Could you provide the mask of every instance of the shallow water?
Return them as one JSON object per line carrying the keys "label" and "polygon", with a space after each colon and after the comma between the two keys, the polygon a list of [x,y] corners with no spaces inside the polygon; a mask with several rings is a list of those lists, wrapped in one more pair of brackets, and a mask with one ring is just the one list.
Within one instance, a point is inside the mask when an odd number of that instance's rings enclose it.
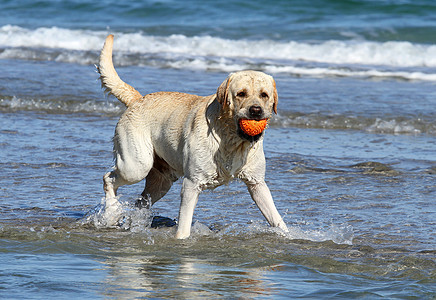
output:
{"label": "shallow water", "polygon": [[[432,1],[319,1],[314,6],[302,1],[290,5],[280,0],[265,13],[260,2],[230,1],[217,9],[206,2],[180,5],[176,2],[117,3],[108,0],[98,2],[25,2],[18,6],[8,2],[0,5],[0,298],[5,299],[80,298],[296,298],[433,299],[436,295],[436,183],[436,139],[434,18]],[[143,93],[167,90],[207,95],[212,94],[230,71],[252,68],[268,72],[276,79],[279,96],[279,111],[266,130],[267,181],[279,210],[290,229],[288,234],[268,226],[241,182],[237,181],[201,194],[195,213],[192,237],[183,241],[174,239],[175,227],[153,229],[150,225],[154,216],[177,218],[181,184],[177,182],[166,196],[149,210],[136,208],[134,204],[145,183],[120,188],[124,222],[120,228],[100,228],[99,209],[103,197],[102,177],[112,166],[112,137],[116,123],[124,108],[116,99],[104,97],[94,66],[107,32],[115,33],[114,61],[122,78]],[[233,8],[229,14],[223,14],[229,4]],[[211,16],[221,16],[211,25]]]}
{"label": "shallow water", "polygon": [[[101,176],[112,166],[111,138],[121,107],[114,99],[104,100],[95,78],[90,85],[84,77],[83,84],[98,101],[92,101],[82,94],[66,103],[62,92],[51,99],[35,93],[31,99],[24,93],[2,101],[1,136],[2,164],[1,245],[3,260],[8,262],[2,270],[4,297],[9,298],[32,298],[32,294],[53,297],[68,296],[86,298],[107,297],[122,298],[265,297],[352,298],[403,297],[409,295],[431,298],[434,292],[435,274],[435,185],[434,136],[430,134],[397,134],[377,132],[364,128],[357,130],[323,126],[285,125],[292,117],[288,112],[296,109],[306,114],[304,100],[286,98],[286,94],[280,98],[282,111],[267,130],[265,145],[267,161],[267,180],[278,208],[291,230],[289,235],[269,228],[250,198],[243,184],[236,182],[202,194],[196,210],[193,237],[186,241],[174,240],[174,228],[151,229],[149,225],[153,214],[176,219],[178,210],[180,183],[176,183],[168,195],[149,211],[139,211],[132,205],[142,189],[142,183],[120,189],[126,220],[122,229],[98,229],[93,224],[102,197]],[[318,83],[316,79],[306,79],[300,86],[298,80],[278,77],[277,81],[282,91],[290,87],[298,95],[305,95],[306,85]],[[153,70],[153,76],[166,76],[168,85],[177,84],[178,76],[205,77],[202,73],[162,70]],[[207,94],[209,88],[205,82],[198,94]],[[329,114],[320,102],[318,115]],[[80,67],[79,72],[93,72],[92,67]],[[381,83],[368,81],[365,85],[377,88]],[[362,115],[371,104],[363,102],[361,106]],[[147,74],[148,70],[127,69],[127,74],[141,71]],[[203,82],[214,81],[218,74],[212,74]],[[327,85],[341,87],[334,78]],[[188,83],[184,88],[190,90],[197,86]],[[350,81],[358,86],[365,83]]]}

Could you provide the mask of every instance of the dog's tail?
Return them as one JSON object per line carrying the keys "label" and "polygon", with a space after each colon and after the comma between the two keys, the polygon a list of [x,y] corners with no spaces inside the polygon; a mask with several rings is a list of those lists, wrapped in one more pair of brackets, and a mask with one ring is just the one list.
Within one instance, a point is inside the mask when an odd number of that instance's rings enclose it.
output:
{"label": "dog's tail", "polygon": [[113,95],[128,107],[129,106],[142,98],[142,95],[134,88],[123,81],[121,79],[118,75],[113,65],[112,58],[112,52],[114,35],[110,34],[107,37],[104,45],[101,52],[97,69],[100,74],[100,78],[102,85],[106,89],[105,91]]}

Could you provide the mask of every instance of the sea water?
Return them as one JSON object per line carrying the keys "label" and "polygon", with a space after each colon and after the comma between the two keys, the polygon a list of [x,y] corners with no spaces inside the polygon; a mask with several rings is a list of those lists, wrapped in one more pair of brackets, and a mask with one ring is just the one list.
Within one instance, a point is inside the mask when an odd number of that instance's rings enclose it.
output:
{"label": "sea water", "polygon": [[[431,1],[225,1],[217,3],[202,1],[134,1],[78,1],[0,2],[0,298],[5,299],[80,298],[274,298],[406,298],[433,299],[436,294],[436,203],[436,124],[435,93],[436,71],[435,4]],[[229,72],[245,69],[255,69],[274,75],[279,93],[278,115],[272,119],[265,135],[266,177],[277,207],[289,228],[289,234],[269,227],[241,182],[235,181],[226,186],[202,193],[195,211],[191,238],[182,241],[174,240],[175,227],[150,228],[154,216],[177,219],[181,184],[177,181],[167,195],[149,210],[136,208],[134,204],[145,183],[120,188],[119,200],[123,205],[124,223],[118,228],[99,227],[99,210],[103,196],[102,175],[112,168],[112,138],[115,125],[124,108],[116,99],[104,96],[94,67],[105,38],[110,33],[115,35],[114,62],[121,77],[143,94],[159,91],[178,91],[203,95],[213,94]]]}

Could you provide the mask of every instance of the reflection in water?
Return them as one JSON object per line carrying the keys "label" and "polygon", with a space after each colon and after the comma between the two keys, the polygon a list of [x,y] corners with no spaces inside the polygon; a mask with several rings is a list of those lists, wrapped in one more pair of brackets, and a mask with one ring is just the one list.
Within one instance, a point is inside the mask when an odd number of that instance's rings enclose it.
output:
{"label": "reflection in water", "polygon": [[281,266],[277,265],[252,268],[242,271],[240,267],[231,267],[192,257],[173,257],[159,252],[159,256],[122,256],[112,257],[104,262],[108,272],[106,280],[106,288],[103,292],[104,296],[117,298],[156,297],[175,297],[185,299],[200,298],[232,297],[262,295],[270,295],[275,293],[274,286],[265,280],[265,273],[273,271],[280,270]]}
{"label": "reflection in water", "polygon": [[8,264],[13,269],[2,268],[2,276],[23,290],[37,288],[43,291],[62,293],[98,293],[105,298],[191,298],[249,298],[271,296],[321,298],[341,295],[347,299],[355,297],[377,297],[398,295],[398,288],[406,295],[413,293],[424,297],[434,295],[434,288],[436,263],[434,249],[417,252],[397,247],[382,247],[378,249],[365,245],[361,240],[352,245],[289,239],[282,235],[272,233],[267,225],[261,230],[248,226],[240,230],[225,230],[207,235],[194,229],[191,239],[180,241],[174,238],[174,228],[148,229],[141,232],[133,232],[117,230],[89,230],[74,224],[45,227],[19,227],[15,226],[0,227],[0,236],[4,238],[0,248],[10,250],[9,257],[22,259]]}

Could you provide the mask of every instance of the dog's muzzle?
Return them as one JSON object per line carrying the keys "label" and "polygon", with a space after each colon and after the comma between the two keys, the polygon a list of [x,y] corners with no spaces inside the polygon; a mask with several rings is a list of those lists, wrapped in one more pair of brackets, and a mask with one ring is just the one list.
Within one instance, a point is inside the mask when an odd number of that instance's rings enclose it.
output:
{"label": "dog's muzzle", "polygon": [[256,106],[254,105],[249,108],[249,115],[250,119],[257,120],[258,120],[262,119],[263,115],[263,110],[261,106]]}
{"label": "dog's muzzle", "polygon": [[248,108],[247,116],[246,118],[242,118],[238,120],[238,135],[243,139],[247,140],[251,142],[255,142],[259,140],[262,136],[264,131],[264,127],[260,129],[262,131],[261,132],[255,135],[251,134],[250,131],[252,130],[247,130],[246,128],[242,127],[240,127],[244,125],[244,121],[248,121],[248,125],[252,120],[254,123],[258,122],[267,121],[264,116],[264,111],[262,107],[257,105],[253,105]]}
{"label": "dog's muzzle", "polygon": [[262,137],[263,133],[263,130],[260,134],[253,136],[251,136],[245,133],[241,128],[239,124],[238,125],[238,134],[241,138],[251,142],[256,142]]}

